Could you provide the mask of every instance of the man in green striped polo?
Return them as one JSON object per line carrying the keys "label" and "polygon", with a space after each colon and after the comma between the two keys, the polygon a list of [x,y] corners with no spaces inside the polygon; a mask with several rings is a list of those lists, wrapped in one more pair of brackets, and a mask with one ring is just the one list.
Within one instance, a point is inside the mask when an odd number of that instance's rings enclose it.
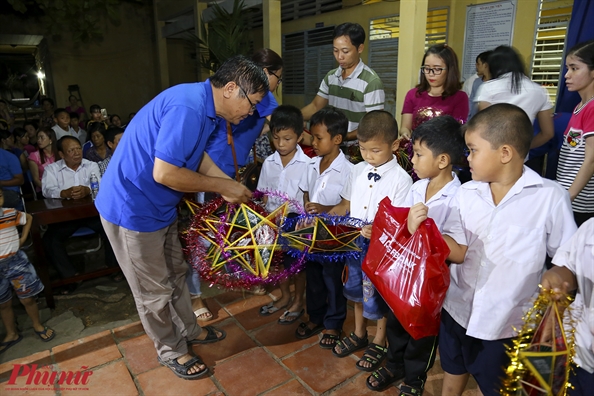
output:
{"label": "man in green striped polo", "polygon": [[313,101],[302,109],[304,119],[309,120],[313,114],[328,105],[338,108],[345,113],[349,121],[348,132],[345,144],[350,145],[356,144],[358,124],[364,114],[373,110],[383,110],[385,97],[382,83],[378,75],[361,60],[360,56],[364,48],[365,32],[361,25],[354,23],[344,23],[334,28],[333,47],[334,56],[340,66],[328,72],[320,85],[319,90]]}

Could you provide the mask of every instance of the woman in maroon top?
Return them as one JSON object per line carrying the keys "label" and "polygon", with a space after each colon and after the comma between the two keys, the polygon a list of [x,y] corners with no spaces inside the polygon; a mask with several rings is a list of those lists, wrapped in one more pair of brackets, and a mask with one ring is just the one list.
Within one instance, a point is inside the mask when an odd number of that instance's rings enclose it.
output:
{"label": "woman in maroon top", "polygon": [[453,49],[445,44],[438,44],[430,47],[425,53],[421,67],[422,78],[419,85],[408,92],[403,105],[400,135],[409,139],[413,130],[423,122],[440,115],[450,115],[460,122],[465,124],[469,112],[468,95],[460,89],[460,74],[457,57]]}

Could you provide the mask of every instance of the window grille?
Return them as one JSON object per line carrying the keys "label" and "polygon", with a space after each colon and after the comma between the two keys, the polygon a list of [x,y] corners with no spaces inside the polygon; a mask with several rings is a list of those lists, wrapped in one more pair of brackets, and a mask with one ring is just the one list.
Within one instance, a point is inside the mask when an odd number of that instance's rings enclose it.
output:
{"label": "window grille", "polygon": [[540,0],[538,17],[535,32],[534,45],[531,69],[531,77],[533,81],[545,87],[552,102],[555,103],[556,99],[559,79],[562,66],[566,32],[571,16],[573,0]]}
{"label": "window grille", "polygon": [[302,94],[306,95],[306,102],[313,100],[318,91],[319,86],[322,80],[329,71],[335,67],[335,62],[333,54],[333,38],[334,26],[331,26],[283,35],[283,61],[284,65],[283,76],[283,94]]}

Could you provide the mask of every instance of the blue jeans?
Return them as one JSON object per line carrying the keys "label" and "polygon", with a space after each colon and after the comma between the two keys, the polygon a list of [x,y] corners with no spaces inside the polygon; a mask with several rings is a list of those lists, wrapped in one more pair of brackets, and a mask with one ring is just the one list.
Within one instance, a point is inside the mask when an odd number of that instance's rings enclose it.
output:
{"label": "blue jeans", "polygon": [[389,308],[381,296],[375,288],[369,279],[362,271],[361,266],[367,252],[369,244],[368,240],[361,236],[356,241],[357,245],[362,249],[361,254],[359,258],[347,258],[345,262],[348,272],[348,277],[344,286],[344,296],[350,301],[363,303],[363,316],[368,319],[373,320],[378,320],[383,318],[389,312]]}
{"label": "blue jeans", "polygon": [[16,254],[12,256],[0,261],[0,305],[11,300],[13,296],[12,292],[14,289],[19,299],[23,299],[35,296],[43,290],[44,286],[37,275],[33,266],[29,261],[26,255],[23,251],[19,250]]}

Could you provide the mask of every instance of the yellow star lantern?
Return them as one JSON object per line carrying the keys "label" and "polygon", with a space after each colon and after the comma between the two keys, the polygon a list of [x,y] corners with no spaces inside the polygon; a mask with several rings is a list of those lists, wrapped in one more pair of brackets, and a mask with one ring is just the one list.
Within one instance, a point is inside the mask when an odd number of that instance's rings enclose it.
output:
{"label": "yellow star lantern", "polygon": [[[282,248],[278,243],[279,228],[288,210],[288,204],[285,203],[265,217],[245,204],[240,205],[231,216],[227,224],[228,230],[223,239],[223,246],[219,246],[218,242],[213,243],[209,250],[206,258],[212,262],[212,270],[215,271],[231,261],[237,263],[252,274],[265,278],[268,274],[275,250]],[[218,223],[213,220],[208,227],[217,230],[220,225],[220,219]],[[209,218],[205,222],[209,224]]]}
{"label": "yellow star lantern", "polygon": [[[526,313],[524,326],[513,342],[513,347],[509,347],[508,354],[511,359],[511,363],[507,370],[507,377],[504,381],[503,395],[539,396],[552,395],[557,396],[566,395],[567,388],[571,386],[568,382],[570,366],[573,360],[574,350],[574,330],[570,330],[568,337],[563,325],[563,312],[568,306],[571,300],[567,298],[558,301],[553,298],[552,291],[543,290],[535,302],[534,307]],[[568,314],[569,322],[574,322],[571,314]]]}
{"label": "yellow star lantern", "polygon": [[282,237],[287,239],[292,247],[302,250],[307,246],[309,254],[361,251],[361,249],[355,244],[355,240],[360,236],[360,229],[356,227],[347,225],[339,225],[327,224],[330,222],[321,217],[314,217],[305,227],[294,231],[284,232]]}

